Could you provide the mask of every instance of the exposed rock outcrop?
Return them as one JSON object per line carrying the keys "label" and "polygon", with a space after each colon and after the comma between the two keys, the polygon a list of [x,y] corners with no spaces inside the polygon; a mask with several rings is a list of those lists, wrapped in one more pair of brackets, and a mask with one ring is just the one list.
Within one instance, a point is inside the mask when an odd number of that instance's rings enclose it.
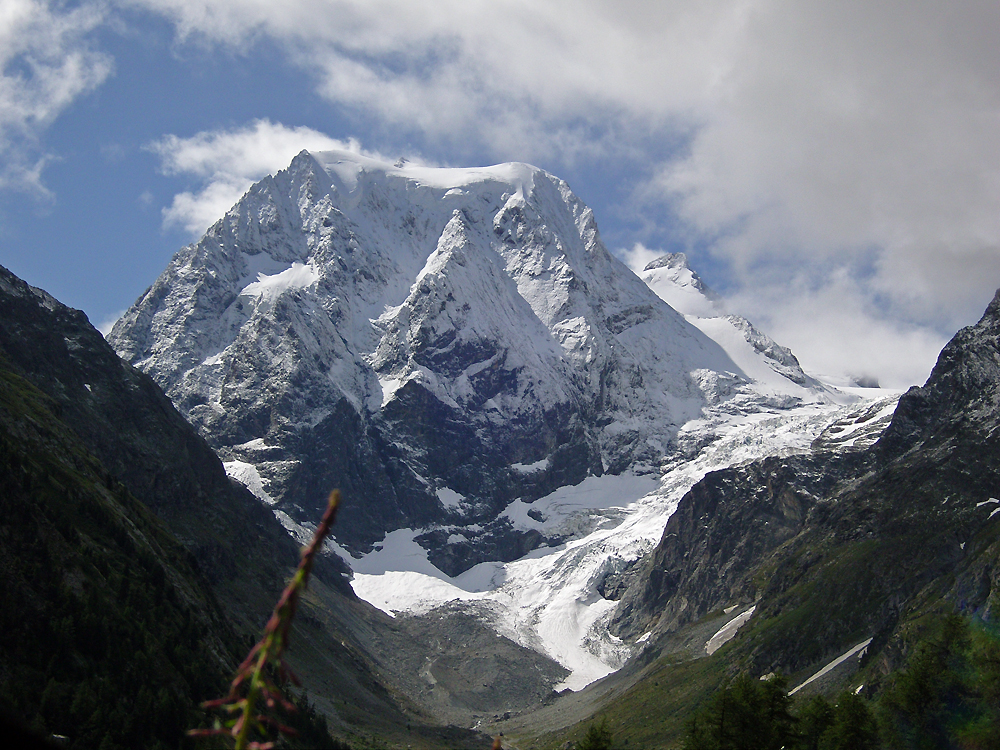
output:
{"label": "exposed rock outcrop", "polygon": [[757,670],[791,673],[865,637],[874,636],[873,650],[884,646],[901,620],[939,601],[986,620],[995,619],[1000,587],[1000,449],[1000,292],[977,325],[962,329],[943,350],[925,386],[907,391],[879,443],[860,450],[835,453],[819,450],[808,456],[763,461],[710,474],[692,488],[669,521],[658,546],[620,603],[614,627],[621,636],[632,639],[647,631],[670,632],[726,605],[758,603],[744,644]]}

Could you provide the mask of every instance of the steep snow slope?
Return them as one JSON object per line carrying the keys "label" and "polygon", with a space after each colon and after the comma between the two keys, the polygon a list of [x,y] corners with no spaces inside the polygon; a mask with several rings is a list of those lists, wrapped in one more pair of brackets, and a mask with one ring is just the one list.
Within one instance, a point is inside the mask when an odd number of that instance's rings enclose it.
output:
{"label": "steep snow slope", "polygon": [[426,528],[416,541],[432,551],[433,563],[453,576],[484,560],[513,560],[552,536],[544,529],[518,527],[504,511],[515,501],[529,504],[559,488],[607,473],[656,471],[706,442],[704,430],[692,440],[687,424],[720,424],[730,417],[830,398],[794,367],[783,373],[760,363],[762,350],[717,343],[661,300],[603,247],[592,213],[564,182],[534,167],[515,163],[475,169],[434,169],[411,165],[393,166],[347,152],[302,153],[283,171],[256,184],[200,241],[180,251],[157,281],[117,324],[109,337],[120,355],[151,375],[226,460],[231,472],[296,523],[313,519],[332,485],[343,488],[346,500],[337,539],[354,552],[367,551],[388,529]]}

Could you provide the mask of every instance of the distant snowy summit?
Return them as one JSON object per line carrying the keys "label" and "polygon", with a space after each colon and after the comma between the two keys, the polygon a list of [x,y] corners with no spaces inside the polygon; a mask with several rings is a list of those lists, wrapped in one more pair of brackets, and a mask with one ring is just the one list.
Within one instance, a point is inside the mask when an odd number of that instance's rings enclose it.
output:
{"label": "distant snowy summit", "polygon": [[667,253],[649,262],[644,268],[639,277],[662,299],[677,311],[687,316],[711,318],[719,316],[723,309],[722,298],[708,287],[696,272],[691,269],[685,253]]}
{"label": "distant snowy summit", "polygon": [[[794,357],[744,321],[712,311],[716,302],[679,255],[652,264],[641,280],[607,252],[592,214],[563,181],[525,163],[463,169],[422,167],[402,160],[393,166],[351,152],[301,152],[286,169],[257,183],[201,240],[180,250],[162,274],[116,325],[108,338],[123,357],[151,375],[243,481],[292,526],[314,520],[331,486],[342,487],[346,499],[336,538],[351,550],[368,549],[393,528],[425,528],[419,540],[442,569],[454,573],[484,559],[512,560],[546,540],[537,532],[517,531],[501,513],[515,499],[528,503],[552,490],[605,472],[654,471],[678,452],[678,435],[685,425],[825,398],[823,388],[803,375]],[[698,293],[708,306],[691,313],[680,300]]]}
{"label": "distant snowy summit", "polygon": [[785,387],[785,380],[813,388],[821,387],[817,380],[807,377],[791,350],[778,344],[743,317],[726,313],[721,297],[708,287],[690,267],[685,253],[670,253],[655,259],[647,264],[640,276],[655,293],[700,330],[720,344],[745,373],[760,384],[768,384],[780,390]]}

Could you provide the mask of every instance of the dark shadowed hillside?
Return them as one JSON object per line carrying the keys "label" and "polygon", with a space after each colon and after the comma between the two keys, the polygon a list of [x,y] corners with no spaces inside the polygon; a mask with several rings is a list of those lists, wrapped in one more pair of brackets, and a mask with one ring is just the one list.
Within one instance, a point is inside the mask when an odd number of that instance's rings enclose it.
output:
{"label": "dark shadowed hillside", "polygon": [[[298,557],[297,547],[270,511],[241,486],[231,483],[218,459],[149,378],[121,361],[83,316],[0,268],[0,577],[5,597],[0,612],[5,634],[0,650],[0,686],[5,714],[44,733],[67,736],[72,747],[177,747],[185,729],[204,723],[196,703],[223,694],[228,677],[256,637]],[[417,709],[381,675],[371,650],[382,632],[394,633],[385,616],[353,597],[337,558],[320,561],[288,655],[331,728],[363,747],[373,735],[391,742],[422,736],[429,747],[462,747],[475,734],[435,726],[435,719]]]}

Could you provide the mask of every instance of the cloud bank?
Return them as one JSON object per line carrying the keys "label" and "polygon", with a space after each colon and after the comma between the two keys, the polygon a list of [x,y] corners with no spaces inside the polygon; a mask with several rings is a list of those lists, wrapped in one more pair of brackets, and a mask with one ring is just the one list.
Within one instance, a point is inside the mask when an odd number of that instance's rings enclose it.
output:
{"label": "cloud bank", "polygon": [[[498,158],[627,159],[645,182],[637,194],[645,211],[660,214],[677,236],[728,264],[734,301],[794,339],[792,320],[812,319],[858,335],[830,336],[815,361],[847,357],[885,372],[890,340],[906,342],[898,360],[920,363],[890,379],[917,377],[945,332],[976,317],[1000,281],[1000,46],[995,43],[1000,7],[991,2],[796,3],[764,0],[714,3],[546,3],[442,1],[419,9],[406,2],[294,2],[280,4],[193,0],[145,0],[144,5],[174,20],[180,36],[239,48],[264,35],[285,45],[290,56],[315,76],[318,94],[434,140],[451,139],[484,147]],[[680,144],[650,169],[643,143],[672,138]]]}
{"label": "cloud bank", "polygon": [[[711,264],[733,305],[794,347],[800,320],[832,327],[798,353],[821,368],[834,361],[902,383],[924,377],[939,343],[960,325],[973,322],[1000,283],[1000,49],[1000,6],[993,0],[810,3],[771,0],[575,2],[503,0],[445,0],[419,5],[399,0],[124,0],[109,6],[84,3],[72,12],[37,0],[0,0],[11,29],[30,30],[0,41],[4,75],[0,105],[0,149],[12,138],[28,138],[109,73],[110,61],[86,45],[87,31],[122,9],[168,19],[180,44],[195,44],[236,56],[252,53],[258,41],[274,45],[312,82],[317,96],[378,123],[380,148],[423,147],[457,164],[477,153],[499,160],[544,161],[550,168],[585,163],[634,177],[629,206],[639,225],[652,229],[643,242],[658,234]],[[162,138],[154,146],[168,173],[187,175],[194,183],[165,210],[165,221],[197,233],[222,213],[252,180],[285,164],[297,150],[337,142],[319,132],[258,121],[241,128]],[[42,162],[27,160],[5,172],[35,183]]]}

